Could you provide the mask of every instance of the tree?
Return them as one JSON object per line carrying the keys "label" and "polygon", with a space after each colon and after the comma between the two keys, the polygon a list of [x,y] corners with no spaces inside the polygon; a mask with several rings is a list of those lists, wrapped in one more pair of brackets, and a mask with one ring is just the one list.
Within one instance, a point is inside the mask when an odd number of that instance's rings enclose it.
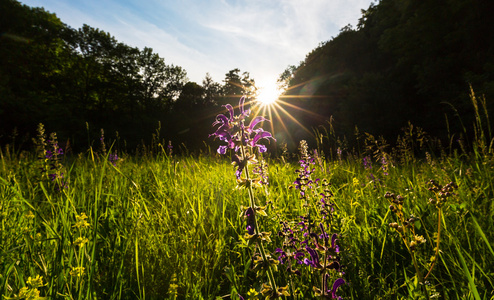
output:
{"label": "tree", "polygon": [[56,84],[62,77],[63,66],[66,62],[67,55],[69,51],[63,37],[67,27],[53,14],[47,12],[41,8],[30,8],[12,0],[0,1],[0,9],[2,16],[0,23],[2,30],[0,52],[0,104],[0,136],[8,136],[15,128],[22,134],[34,130],[39,119],[44,117],[53,120],[54,116],[66,112],[66,107],[62,106],[60,95],[64,89],[56,90]]}
{"label": "tree", "polygon": [[223,95],[223,90],[221,85],[213,80],[209,73],[207,73],[205,78],[204,78],[202,82],[202,86],[204,89],[204,103],[206,106],[210,106],[217,105],[218,103],[218,99],[222,97]]}
{"label": "tree", "polygon": [[194,82],[187,82],[182,89],[179,97],[174,104],[174,110],[184,112],[188,112],[188,113],[197,111],[203,109],[205,106],[204,98],[205,100],[205,89],[201,86]]}
{"label": "tree", "polygon": [[254,99],[257,93],[257,88],[255,85],[255,80],[251,78],[249,72],[244,72],[240,76],[240,69],[236,68],[237,69],[230,70],[225,76],[222,94],[224,95],[218,101],[221,106],[228,103],[234,103],[242,96],[246,96],[246,98],[251,100]]}

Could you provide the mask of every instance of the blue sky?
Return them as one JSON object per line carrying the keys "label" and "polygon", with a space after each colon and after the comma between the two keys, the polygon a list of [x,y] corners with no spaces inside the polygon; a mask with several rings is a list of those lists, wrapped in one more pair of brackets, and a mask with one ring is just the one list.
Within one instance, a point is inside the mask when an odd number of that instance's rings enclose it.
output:
{"label": "blue sky", "polygon": [[235,68],[249,72],[259,86],[274,85],[279,75],[290,65],[298,65],[312,49],[316,48],[320,43],[338,35],[340,29],[348,24],[356,25],[361,15],[361,9],[367,9],[372,1],[367,0],[160,0],[20,0],[24,5],[42,7],[55,14],[66,24],[74,28],[79,28],[84,24],[109,32],[120,42],[141,48],[150,47],[162,57],[166,63],[181,66],[186,70],[190,80],[200,84],[208,72],[216,82],[222,82],[226,73]]}

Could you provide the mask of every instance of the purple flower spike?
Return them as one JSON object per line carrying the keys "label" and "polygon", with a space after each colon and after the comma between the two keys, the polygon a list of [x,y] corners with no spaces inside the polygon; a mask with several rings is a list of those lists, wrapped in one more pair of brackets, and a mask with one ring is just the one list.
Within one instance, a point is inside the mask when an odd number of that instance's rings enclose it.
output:
{"label": "purple flower spike", "polygon": [[267,147],[258,142],[263,139],[271,139],[275,140],[271,133],[265,131],[261,128],[255,128],[260,122],[267,121],[264,117],[258,116],[253,119],[248,127],[245,127],[244,121],[250,114],[250,109],[244,108],[246,98],[242,97],[239,102],[240,115],[235,115],[235,111],[233,106],[229,104],[223,106],[228,110],[229,117],[223,114],[218,114],[212,126],[216,127],[216,131],[208,136],[217,138],[221,141],[227,143],[218,147],[217,152],[222,155],[227,154],[227,149],[231,149],[237,153],[242,149],[240,156],[234,155],[232,161],[237,167],[235,174],[238,180],[241,180],[242,171],[250,164],[257,164],[255,157],[257,147],[257,152],[262,153],[267,151]]}

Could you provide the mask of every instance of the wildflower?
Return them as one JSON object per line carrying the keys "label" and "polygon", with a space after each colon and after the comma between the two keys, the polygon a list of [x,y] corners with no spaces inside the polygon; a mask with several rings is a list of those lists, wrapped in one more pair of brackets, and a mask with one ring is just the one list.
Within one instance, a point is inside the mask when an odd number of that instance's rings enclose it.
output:
{"label": "wildflower", "polygon": [[383,172],[383,175],[387,176],[388,174],[389,176],[388,169],[388,163],[384,154],[381,159],[381,166],[382,164],[381,168]]}
{"label": "wildflower", "polygon": [[247,294],[247,299],[258,299],[259,295],[259,294],[255,289],[251,288]]}
{"label": "wildflower", "polygon": [[39,296],[40,292],[37,288],[32,288],[24,287],[19,290],[19,294],[15,297],[12,299],[20,299],[37,300],[44,299],[46,298],[42,297]]}
{"label": "wildflower", "polygon": [[75,277],[79,277],[79,278],[83,276],[85,271],[85,268],[83,267],[72,267],[71,271],[69,273],[70,276]]}
{"label": "wildflower", "polygon": [[[264,130],[257,125],[268,120],[261,116],[253,118],[248,126],[245,125],[245,120],[250,114],[250,109],[244,109],[245,97],[241,97],[239,101],[239,105],[240,115],[235,115],[233,106],[229,104],[223,106],[228,110],[229,116],[219,113],[211,126],[216,127],[216,131],[209,135],[225,143],[219,146],[217,150],[219,154],[226,154],[228,149],[233,150],[232,163],[236,168],[235,174],[239,188],[247,188],[249,192],[250,207],[245,211],[244,215],[247,219],[246,234],[244,235],[249,244],[255,242],[260,254],[259,258],[254,259],[254,268],[266,269],[269,285],[263,284],[263,288],[260,294],[273,296],[278,294],[272,270],[275,269],[278,262],[267,255],[263,245],[264,242],[269,243],[271,241],[269,232],[261,232],[257,226],[257,222],[256,215],[266,216],[265,207],[257,207],[252,188],[255,186],[260,186],[263,182],[263,173],[258,170],[252,172],[258,177],[250,179],[248,164],[257,165],[256,155],[267,151],[267,147],[259,142],[264,139],[274,139],[270,132]],[[281,294],[285,295],[287,292],[282,289]]]}
{"label": "wildflower", "polygon": [[365,156],[363,159],[363,163],[364,169],[372,169],[372,164],[370,156]]}
{"label": "wildflower", "polygon": [[104,131],[101,127],[100,132],[100,142],[101,152],[103,155],[104,157],[106,154],[106,147],[104,139],[105,139],[104,135]]}
{"label": "wildflower", "polygon": [[168,155],[171,157],[173,152],[173,148],[171,140],[169,140],[167,147],[168,151]]}
{"label": "wildflower", "polygon": [[220,145],[216,151],[220,154],[226,154],[227,149],[231,149],[237,152],[245,146],[250,149],[244,150],[239,155],[235,154],[232,158],[232,163],[237,167],[236,174],[237,179],[240,179],[243,171],[247,164],[257,164],[257,160],[255,159],[254,150],[258,149],[259,153],[267,152],[267,147],[259,143],[263,139],[274,139],[269,131],[265,131],[261,128],[256,128],[259,123],[268,120],[261,116],[259,116],[253,119],[248,126],[245,126],[245,120],[250,114],[250,109],[244,109],[245,97],[242,97],[239,102],[240,114],[235,116],[233,107],[229,104],[223,106],[229,111],[229,118],[223,114],[217,115],[215,121],[212,125],[213,127],[217,126],[216,131],[209,135],[226,143],[226,145]]}
{"label": "wildflower", "polygon": [[334,252],[339,253],[340,251],[339,247],[336,243],[337,238],[338,234],[334,233],[332,236],[331,241],[331,249],[335,250],[334,251]]}
{"label": "wildflower", "polygon": [[26,213],[25,217],[28,219],[34,219],[35,217],[34,213],[32,211],[28,211],[28,213]]}
{"label": "wildflower", "polygon": [[266,162],[262,159],[261,159],[260,163],[253,169],[253,173],[259,176],[260,182],[260,183],[264,185],[268,185],[268,177],[269,179],[268,171],[268,167]]}
{"label": "wildflower", "polygon": [[45,286],[47,284],[43,284],[42,277],[38,275],[37,276],[33,278],[28,276],[28,280],[26,282],[29,287],[22,287],[19,291],[19,293],[12,298],[8,297],[5,297],[5,299],[19,299],[38,300],[47,299],[44,297],[40,297],[40,292],[37,288]]}
{"label": "wildflower", "polygon": [[279,253],[278,259],[280,263],[280,264],[284,264],[285,261],[287,257],[287,254],[280,248],[276,248],[275,252]]}
{"label": "wildflower", "polygon": [[86,214],[84,213],[79,214],[81,215],[76,215],[76,225],[75,223],[74,227],[79,228],[86,228],[90,226],[90,224],[85,220],[88,218]]}
{"label": "wildflower", "polygon": [[[340,296],[336,295],[336,292],[339,287],[345,283],[345,280],[341,278],[339,278],[335,280],[332,286],[331,290],[329,290],[325,291],[329,294],[330,291],[332,299],[339,299],[337,300],[344,299]],[[328,286],[327,281],[328,281],[330,276],[327,273],[326,276],[326,287]]]}
{"label": "wildflower", "polygon": [[116,166],[116,162],[120,159],[119,158],[116,152],[113,154],[109,154],[108,159],[110,163],[114,166]]}
{"label": "wildflower", "polygon": [[33,277],[28,277],[28,279],[26,283],[33,288],[36,288],[44,286],[43,281],[41,276],[37,275],[36,277],[32,278]]}
{"label": "wildflower", "polygon": [[337,149],[337,153],[338,159],[341,163],[342,160],[342,150],[339,146]]}
{"label": "wildflower", "polygon": [[[39,154],[39,158],[42,162],[41,172],[43,177],[47,176],[50,181],[53,182],[53,186],[55,191],[59,192],[62,188],[66,188],[68,187],[67,183],[63,180],[64,176],[63,170],[63,166],[60,162],[60,156],[64,154],[63,149],[58,146],[57,138],[56,133],[51,133],[50,138],[46,144],[44,137],[44,129],[41,123],[38,129],[39,133],[38,138],[40,140],[37,144]],[[49,149],[45,149],[47,145]]]}
{"label": "wildflower", "polygon": [[81,247],[85,246],[83,245],[88,242],[88,239],[84,237],[85,238],[81,237],[79,237],[72,243],[77,246]]}
{"label": "wildflower", "polygon": [[247,233],[249,236],[253,236],[255,232],[255,220],[254,211],[251,206],[245,211],[244,215],[247,220],[247,225],[246,227]]}
{"label": "wildflower", "polygon": [[319,256],[316,250],[313,249],[307,246],[306,245],[306,250],[309,254],[311,259],[305,258],[304,261],[305,264],[313,267],[317,269],[318,268],[322,268],[322,266],[320,263]]}
{"label": "wildflower", "polygon": [[314,185],[318,183],[319,179],[313,180],[311,179],[311,175],[316,169],[312,166],[315,165],[315,160],[309,155],[307,149],[308,147],[305,139],[300,142],[301,159],[299,161],[300,165],[300,169],[296,171],[299,174],[297,179],[293,183],[295,186],[295,188],[300,190],[300,194],[301,198],[307,198],[306,194],[306,190],[312,189]]}
{"label": "wildflower", "polygon": [[[225,154],[227,149],[235,149],[236,153],[243,142],[244,143],[252,148],[257,147],[261,153],[266,151],[266,146],[257,143],[262,139],[266,139],[270,138],[274,139],[270,133],[260,128],[255,128],[261,121],[268,121],[264,117],[260,116],[253,119],[249,125],[250,126],[245,127],[244,122],[245,118],[249,116],[251,110],[245,110],[244,105],[245,97],[242,97],[239,102],[240,111],[240,115],[236,116],[234,113],[233,107],[229,104],[223,106],[228,109],[230,116],[229,118],[222,114],[218,115],[213,125],[214,126],[220,125],[214,133],[210,135],[227,143],[227,146],[223,145],[218,148],[217,152],[221,154]],[[255,134],[253,137],[250,135]]]}
{"label": "wildflower", "polygon": [[[53,145],[53,150],[46,150],[45,158],[50,159],[56,158],[56,156],[64,154],[63,149],[59,148],[58,143],[55,142]],[[51,142],[49,139],[48,142]]]}

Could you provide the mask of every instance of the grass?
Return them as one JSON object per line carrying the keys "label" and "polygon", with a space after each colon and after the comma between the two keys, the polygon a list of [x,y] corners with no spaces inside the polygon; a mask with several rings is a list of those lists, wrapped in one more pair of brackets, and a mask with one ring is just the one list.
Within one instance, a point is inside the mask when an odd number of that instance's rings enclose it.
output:
{"label": "grass", "polygon": [[[249,206],[248,190],[238,190],[233,168],[228,160],[214,154],[172,156],[165,151],[152,153],[143,151],[138,156],[123,155],[114,166],[108,159],[108,153],[96,153],[92,150],[78,155],[63,155],[57,172],[64,174],[52,182],[39,170],[50,162],[38,159],[35,153],[15,152],[5,146],[0,152],[0,292],[2,299],[205,299],[237,299],[258,293],[267,277],[253,270],[253,250],[244,238],[246,223],[241,206]],[[471,152],[439,150],[437,156],[430,155],[431,151],[417,148],[423,137],[418,140],[411,126],[408,134],[394,150],[386,148],[385,143],[368,135],[361,149],[346,151],[333,160],[325,159],[322,141],[318,146],[317,168],[312,178],[327,178],[335,206],[333,232],[337,233],[346,284],[337,293],[347,299],[494,299],[494,171],[494,154],[488,142],[477,143]],[[266,251],[276,258],[275,250],[283,243],[280,221],[293,225],[306,213],[298,191],[292,188],[298,164],[294,153],[292,159],[268,158],[270,180],[267,188],[256,191],[257,203],[266,204],[267,217],[259,218],[260,227],[271,234],[272,243],[265,243]],[[314,269],[299,266],[301,277],[292,276],[282,264],[273,272],[278,287],[292,283],[290,294],[297,292],[298,299],[313,299],[313,286],[320,287],[319,278]],[[403,237],[389,223],[402,222],[389,206],[388,191],[404,197],[400,210],[405,218],[414,217],[416,235],[422,235],[426,242],[411,252],[409,243],[413,236]],[[451,182],[459,186],[439,209],[428,200],[436,196],[426,183],[432,179],[444,185]],[[372,169],[362,163],[364,157],[372,157]],[[439,248],[437,238],[439,225],[441,229]],[[68,188],[56,189],[63,181]],[[477,139],[487,137],[477,131]],[[418,280],[427,274],[426,282]]]}
{"label": "grass", "polygon": [[[245,226],[239,207],[248,204],[243,191],[236,191],[232,166],[226,161],[214,156],[169,157],[164,154],[151,158],[126,157],[115,167],[101,157],[80,155],[71,162],[65,162],[69,187],[60,192],[54,191],[47,181],[37,181],[37,159],[31,155],[6,156],[3,152],[0,169],[1,226],[0,279],[0,293],[6,298],[17,296],[24,286],[34,290],[27,284],[29,277],[42,276],[43,286],[37,288],[42,297],[76,299],[100,298],[109,299],[185,299],[237,298],[237,293],[245,295],[249,289],[258,287],[261,282],[249,268],[251,252],[241,240]],[[425,184],[428,179],[458,183],[457,195],[444,207],[441,249],[436,268],[428,280],[437,295],[444,299],[492,299],[494,261],[493,242],[493,159],[488,157],[463,159],[448,156],[440,158],[429,164],[418,160],[412,165],[391,167],[387,176],[380,174],[380,182],[372,182],[358,160],[326,162],[329,172],[316,174],[329,179],[337,207],[341,231],[342,260],[345,267],[345,279],[351,284],[343,287],[343,294],[349,299],[405,299],[420,294],[410,256],[396,232],[387,225],[393,220],[383,193],[390,191],[405,196],[404,212],[420,217],[420,233],[426,235],[428,245],[417,254],[422,258],[421,267],[427,269],[427,258],[433,255],[437,211],[426,202],[431,196]],[[288,218],[303,214],[296,191],[288,188],[294,180],[297,166],[274,159],[269,162],[270,183],[269,194],[260,197],[272,203],[270,217],[262,220],[263,226],[275,234],[279,229],[279,217]],[[309,272],[304,296],[309,296],[311,280]],[[87,215],[87,226],[77,225],[83,214]],[[275,239],[269,249],[272,253],[280,240]],[[76,242],[79,237],[88,239],[82,246]],[[287,280],[280,270],[279,281]]]}

